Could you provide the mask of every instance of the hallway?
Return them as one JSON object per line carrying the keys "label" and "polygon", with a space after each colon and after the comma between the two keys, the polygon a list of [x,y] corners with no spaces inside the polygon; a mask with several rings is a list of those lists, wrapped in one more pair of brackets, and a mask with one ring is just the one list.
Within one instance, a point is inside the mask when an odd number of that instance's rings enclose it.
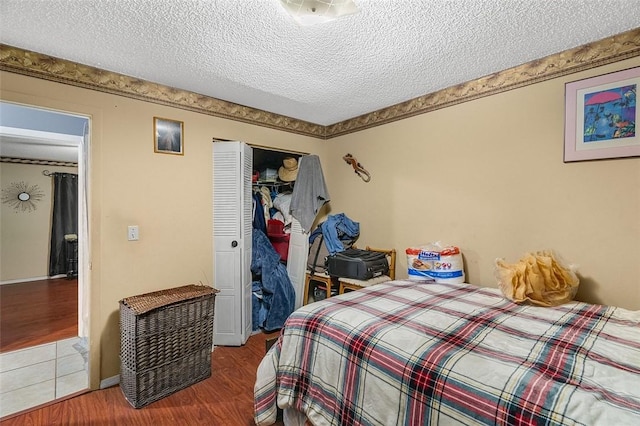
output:
{"label": "hallway", "polygon": [[16,350],[78,336],[78,278],[69,279],[61,278],[38,281],[0,285],[0,353]]}

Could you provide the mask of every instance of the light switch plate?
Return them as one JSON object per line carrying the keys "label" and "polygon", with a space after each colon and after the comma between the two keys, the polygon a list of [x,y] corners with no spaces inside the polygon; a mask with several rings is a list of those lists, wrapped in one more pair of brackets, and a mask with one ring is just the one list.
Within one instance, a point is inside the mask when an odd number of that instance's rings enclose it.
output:
{"label": "light switch plate", "polygon": [[131,241],[135,241],[139,240],[139,229],[137,225],[131,225],[133,226],[128,226],[128,240]]}

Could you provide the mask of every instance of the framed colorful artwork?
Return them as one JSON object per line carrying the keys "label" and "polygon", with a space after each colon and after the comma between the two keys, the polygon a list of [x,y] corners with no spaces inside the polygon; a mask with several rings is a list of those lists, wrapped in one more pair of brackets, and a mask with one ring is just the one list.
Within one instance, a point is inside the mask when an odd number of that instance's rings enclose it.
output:
{"label": "framed colorful artwork", "polygon": [[568,83],[565,86],[565,125],[564,162],[631,157],[640,156],[640,138],[636,126],[638,119],[638,110],[636,105],[637,89],[640,84],[640,66],[603,75]]}
{"label": "framed colorful artwork", "polygon": [[184,126],[183,122],[158,117],[154,117],[154,152],[159,153],[180,155],[184,155],[184,151],[183,130]]}

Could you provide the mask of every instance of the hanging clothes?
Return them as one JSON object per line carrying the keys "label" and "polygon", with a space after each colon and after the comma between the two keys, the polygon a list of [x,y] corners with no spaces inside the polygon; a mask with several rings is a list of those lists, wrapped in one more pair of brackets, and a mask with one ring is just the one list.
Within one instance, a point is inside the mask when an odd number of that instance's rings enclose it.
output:
{"label": "hanging clothes", "polygon": [[260,194],[253,192],[253,218],[252,225],[254,229],[258,229],[266,233],[267,227],[263,207],[262,202],[262,198]]}
{"label": "hanging clothes", "polygon": [[317,155],[307,155],[301,157],[299,161],[297,178],[294,187],[291,202],[291,213],[299,222],[304,232],[309,232],[319,210],[326,202],[330,201],[330,197],[326,185],[319,158]]}
{"label": "hanging clothes", "polygon": [[253,324],[253,329],[262,328],[268,332],[282,328],[287,318],[295,310],[295,291],[288,275],[286,267],[280,262],[280,256],[276,251],[265,233],[254,228],[252,238],[252,250],[251,271],[256,277],[260,277],[259,285],[257,280],[252,283],[253,295],[252,301],[254,309],[253,320],[258,322]]}
{"label": "hanging clothes", "polygon": [[282,214],[283,218],[283,223],[287,226],[291,224],[293,217],[290,212],[291,208],[292,194],[286,193],[279,193],[273,200],[273,206]]}
{"label": "hanging clothes", "polygon": [[269,188],[265,186],[259,187],[259,193],[261,196],[263,207],[266,224],[270,218],[271,220],[271,209],[273,208],[273,204],[271,194]]}

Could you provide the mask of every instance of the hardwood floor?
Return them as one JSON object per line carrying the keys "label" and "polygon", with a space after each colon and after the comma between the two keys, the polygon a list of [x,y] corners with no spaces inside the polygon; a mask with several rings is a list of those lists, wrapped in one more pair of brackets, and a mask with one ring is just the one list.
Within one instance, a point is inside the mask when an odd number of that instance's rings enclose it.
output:
{"label": "hardwood floor", "polygon": [[[146,406],[140,409],[135,409],[127,402],[118,386],[88,393],[1,421],[3,426],[48,425],[176,425],[254,425],[253,416],[253,388],[255,381],[257,367],[265,353],[265,347],[267,339],[277,336],[278,332],[269,334],[260,333],[250,337],[243,347],[215,347],[212,358],[212,376],[207,379]],[[275,424],[282,425],[282,421]]]}
{"label": "hardwood floor", "polygon": [[0,352],[6,352],[77,336],[78,304],[78,279],[59,278],[55,279],[0,285]]}

